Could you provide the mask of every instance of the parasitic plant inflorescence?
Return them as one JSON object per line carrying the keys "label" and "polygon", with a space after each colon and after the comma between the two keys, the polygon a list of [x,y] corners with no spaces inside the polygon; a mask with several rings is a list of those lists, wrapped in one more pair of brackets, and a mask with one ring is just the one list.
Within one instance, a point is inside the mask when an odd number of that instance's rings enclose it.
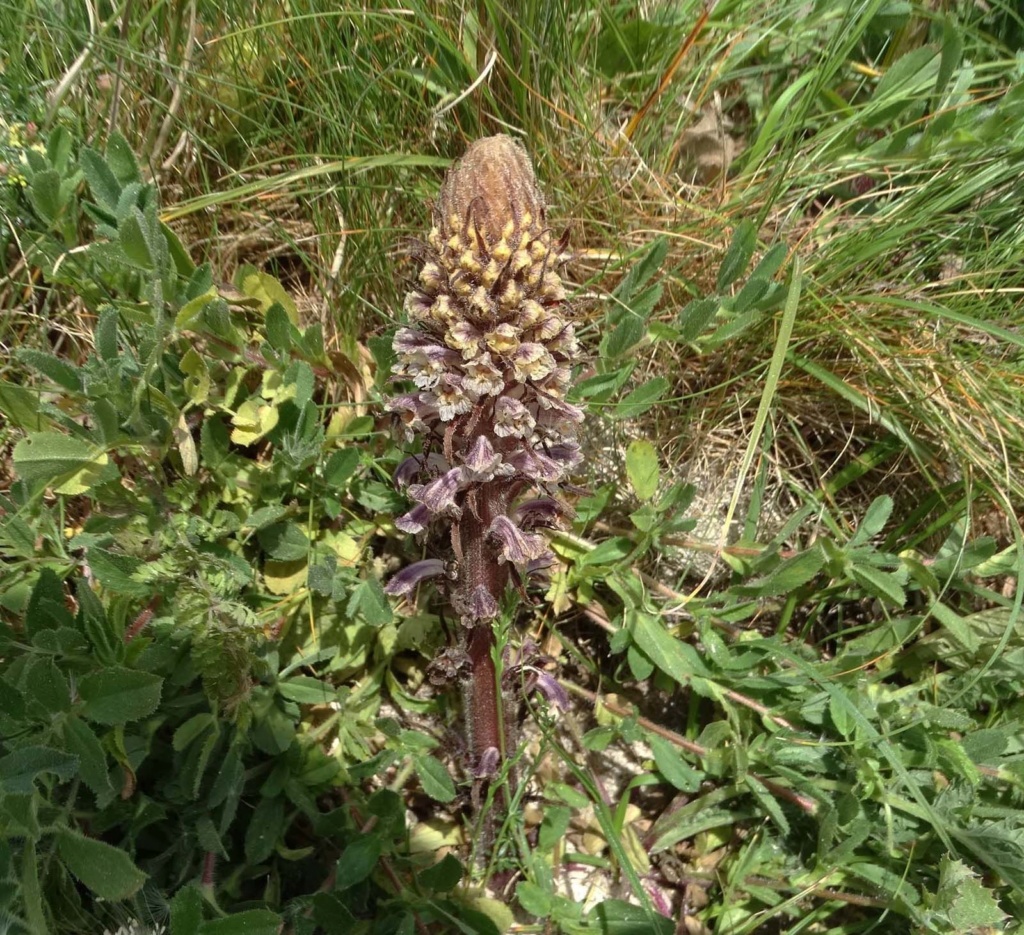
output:
{"label": "parasitic plant inflorescence", "polygon": [[558,270],[565,259],[566,240],[554,238],[546,222],[545,204],[525,149],[507,135],[475,141],[446,175],[437,203],[417,287],[408,294],[405,305],[409,323],[394,336],[396,378],[411,381],[415,390],[392,397],[387,405],[402,426],[407,441],[423,439],[423,452],[404,461],[395,474],[415,505],[395,522],[399,529],[415,535],[438,523],[450,527],[450,559],[425,559],[402,570],[386,584],[389,595],[406,595],[427,577],[441,579],[460,624],[458,640],[434,665],[434,677],[463,679],[473,774],[489,779],[506,753],[501,691],[496,682],[494,626],[505,597],[554,560],[540,528],[556,526],[566,511],[557,490],[581,458],[575,435],[584,414],[565,399],[578,346],[573,323],[566,319],[565,291]]}

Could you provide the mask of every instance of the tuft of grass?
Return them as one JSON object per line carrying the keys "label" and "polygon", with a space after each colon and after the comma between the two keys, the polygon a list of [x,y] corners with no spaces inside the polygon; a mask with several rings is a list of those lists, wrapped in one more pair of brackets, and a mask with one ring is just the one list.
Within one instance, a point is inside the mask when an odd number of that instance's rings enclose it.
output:
{"label": "tuft of grass", "polygon": [[[19,120],[63,127],[99,148],[115,129],[126,137],[162,193],[165,221],[226,282],[246,263],[266,268],[298,296],[305,321],[323,321],[329,346],[362,373],[371,340],[393,330],[443,168],[479,135],[510,131],[528,145],[556,222],[570,227],[577,316],[593,362],[579,381],[625,374],[614,392],[590,394],[590,477],[549,594],[554,610],[526,623],[586,705],[578,732],[537,711],[518,765],[544,807],[538,830],[509,822],[493,868],[498,880],[520,875],[519,906],[572,932],[588,866],[605,894],[624,893],[653,912],[662,897],[704,931],[954,931],[960,889],[977,896],[977,926],[1024,912],[1019,711],[1024,490],[1024,309],[1019,272],[1024,240],[1019,191],[1024,149],[1024,20],[1011,0],[978,5],[819,1],[648,4],[413,0],[405,5],[167,0],[102,6],[0,1],[0,86]],[[31,245],[12,201],[0,198],[0,342],[80,359],[91,347],[96,304],[51,285],[29,261]],[[640,497],[623,463],[631,442],[647,439],[657,453],[658,497]],[[770,258],[762,296],[800,268],[800,305],[747,299]],[[623,284],[664,237],[652,302]],[[636,340],[616,356],[606,351],[624,311],[641,321]],[[396,542],[374,539],[381,563],[393,560]],[[13,383],[25,376],[13,357],[0,370]],[[627,396],[656,384],[649,409]],[[391,681],[396,709],[416,707]],[[1,426],[0,445],[14,447],[15,429]]]}

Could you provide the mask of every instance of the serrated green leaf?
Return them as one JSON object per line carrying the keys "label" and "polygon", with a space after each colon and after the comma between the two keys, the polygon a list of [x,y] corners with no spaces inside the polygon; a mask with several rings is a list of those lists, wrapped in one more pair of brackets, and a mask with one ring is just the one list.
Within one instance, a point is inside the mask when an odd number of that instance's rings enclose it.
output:
{"label": "serrated green leaf", "polygon": [[5,416],[11,425],[28,432],[39,432],[51,426],[51,420],[40,412],[40,393],[36,390],[0,380],[0,414]]}
{"label": "serrated green leaf", "polygon": [[787,256],[789,248],[787,243],[783,241],[775,244],[769,249],[758,263],[751,274],[751,278],[758,278],[766,280],[771,280],[781,267]]}
{"label": "serrated green leaf", "polygon": [[516,886],[516,897],[522,909],[534,916],[541,919],[546,918],[551,914],[554,904],[553,894],[536,884],[529,881],[523,881]]}
{"label": "serrated green leaf", "polygon": [[19,348],[16,352],[17,359],[45,376],[54,383],[74,393],[82,393],[84,384],[80,370],[68,362],[49,353],[32,348]]}
{"label": "serrated green leaf", "polygon": [[825,555],[821,549],[816,547],[786,559],[761,582],[751,582],[743,586],[739,593],[763,596],[787,595],[811,581],[825,565]]}
{"label": "serrated green leaf", "polygon": [[31,660],[24,677],[27,698],[34,701],[49,713],[64,712],[70,710],[71,703],[70,688],[67,680],[51,657],[39,657]]}
{"label": "serrated green leaf", "polygon": [[[258,300],[261,309],[265,314],[274,303],[279,303],[284,310],[291,324],[298,326],[299,322],[297,308],[294,301],[278,280],[269,274],[258,271],[253,267],[249,266],[241,268],[235,278],[236,283],[243,293]],[[307,338],[309,333],[313,329],[307,329]]]}
{"label": "serrated green leaf", "polygon": [[84,676],[79,682],[79,695],[83,702],[82,714],[88,719],[101,724],[122,725],[148,716],[155,711],[160,701],[163,679],[153,674],[121,667],[112,667]]}
{"label": "serrated green leaf", "polygon": [[35,933],[47,933],[49,929],[47,917],[43,910],[41,890],[38,871],[38,861],[35,838],[29,838],[24,844],[24,857],[22,861],[22,872],[20,880],[21,895],[28,924],[28,931]]}
{"label": "serrated green leaf", "polygon": [[364,881],[374,872],[381,855],[381,841],[377,835],[368,834],[356,838],[347,846],[338,859],[335,886],[339,890],[344,890]]}
{"label": "serrated green leaf", "polygon": [[207,308],[223,302],[218,296],[215,288],[211,286],[207,291],[189,300],[178,312],[175,317],[175,329],[181,331],[190,330]]}
{"label": "serrated green leaf", "polygon": [[885,572],[866,564],[856,564],[851,567],[850,573],[855,582],[871,594],[900,608],[906,604],[906,594],[902,585],[895,575]]}
{"label": "serrated green leaf", "polygon": [[202,922],[196,935],[280,935],[285,921],[273,911],[262,909],[250,909],[220,918]]}
{"label": "serrated green leaf", "polygon": [[179,365],[180,369],[186,376],[183,386],[193,403],[202,404],[208,399],[211,383],[209,371],[205,360],[198,354],[194,348],[190,348],[183,356]]}
{"label": "serrated green leaf", "polygon": [[266,312],[265,324],[267,333],[267,340],[276,351],[286,352],[290,349],[292,342],[292,323],[283,305],[275,301]]}
{"label": "serrated green leaf", "polygon": [[748,774],[744,778],[744,785],[765,812],[772,819],[782,835],[789,835],[791,831],[791,826],[776,798],[756,779]]}
{"label": "serrated green leaf", "polygon": [[641,340],[646,332],[646,326],[643,320],[637,318],[631,314],[627,314],[618,324],[601,342],[599,348],[600,355],[604,359],[613,359],[621,355]]}
{"label": "serrated green leaf", "polygon": [[323,470],[324,483],[333,490],[337,491],[344,488],[348,480],[355,472],[359,465],[361,458],[359,449],[351,447],[333,451],[325,463]]}
{"label": "serrated green leaf", "polygon": [[631,442],[627,449],[625,460],[627,476],[635,494],[641,500],[650,500],[656,494],[660,477],[659,461],[656,448],[651,442],[644,439],[638,439]]}
{"label": "serrated green leaf", "polygon": [[293,522],[276,522],[259,530],[257,536],[262,548],[269,556],[278,561],[290,562],[304,559],[309,555],[310,542],[304,530],[297,524]]}
{"label": "serrated green leaf", "polygon": [[637,613],[632,632],[633,637],[637,644],[654,663],[660,669],[681,685],[688,685],[693,677],[707,677],[709,673],[694,648],[688,644],[674,637],[666,631],[660,619],[645,613]]}
{"label": "serrated green leaf", "polygon": [[360,582],[355,591],[359,596],[359,609],[366,622],[377,629],[393,622],[393,613],[390,603],[377,578],[369,577]]}
{"label": "serrated green leaf", "polygon": [[458,885],[464,873],[464,869],[461,863],[451,854],[446,854],[439,862],[417,874],[417,879],[420,885],[433,892],[447,892],[452,890]]}
{"label": "serrated green leaf", "polygon": [[165,256],[169,257],[173,264],[174,269],[180,277],[187,278],[192,277],[195,273],[197,268],[175,232],[164,222],[157,222],[164,246]]}
{"label": "serrated green leaf", "polygon": [[577,561],[577,565],[581,567],[585,566],[618,562],[630,554],[634,548],[634,543],[628,537],[614,537],[601,543],[593,549],[583,554]]}
{"label": "serrated green leaf", "polygon": [[67,781],[78,772],[78,759],[71,754],[42,745],[33,745],[19,748],[0,758],[0,788],[11,793],[28,795],[32,793],[34,780],[42,773],[53,773],[62,781]]}
{"label": "serrated green leaf", "polygon": [[106,162],[116,179],[122,184],[142,181],[137,162],[130,146],[123,136],[115,129],[107,139],[106,154]]}
{"label": "serrated green leaf", "polygon": [[248,863],[259,864],[266,860],[273,852],[276,845],[283,836],[286,826],[286,812],[284,799],[276,797],[262,798],[258,804],[247,826],[245,838],[245,852]]}
{"label": "serrated green leaf", "polygon": [[720,300],[716,298],[704,298],[689,302],[680,313],[677,322],[681,340],[692,343],[715,317],[721,306]]}
{"label": "serrated green leaf", "polygon": [[602,402],[623,386],[629,378],[635,366],[635,362],[630,362],[612,373],[600,374],[582,381],[573,388],[573,398],[581,400],[591,399],[595,402]]}
{"label": "serrated green leaf", "polygon": [[972,630],[968,620],[943,603],[937,602],[931,606],[931,613],[958,645],[969,653],[973,653],[978,650],[980,643],[978,637]]}
{"label": "serrated green leaf", "polygon": [[882,495],[873,500],[868,509],[855,534],[850,541],[850,545],[859,545],[867,542],[882,531],[892,512],[894,505],[892,498],[887,495]]}
{"label": "serrated green leaf", "polygon": [[231,746],[222,762],[208,794],[207,805],[209,809],[217,808],[233,794],[240,793],[244,782],[244,765],[236,746]]}
{"label": "serrated green leaf", "polygon": [[104,451],[77,438],[53,432],[32,433],[17,443],[13,455],[14,466],[19,476],[28,481],[49,483],[61,479],[78,476],[84,471],[97,471],[105,467],[109,459]]}
{"label": "serrated green leaf", "polygon": [[87,553],[91,572],[103,587],[111,592],[137,598],[150,598],[152,594],[150,586],[142,582],[133,579],[133,574],[144,564],[141,560],[134,557],[113,552],[95,546],[89,548]]}
{"label": "serrated green leaf", "polygon": [[87,838],[69,829],[60,829],[57,834],[61,859],[72,875],[98,896],[105,900],[118,901],[128,898],[140,889],[147,877],[134,863],[127,853],[104,842]]}
{"label": "serrated green leaf", "polygon": [[145,221],[141,212],[136,207],[120,224],[118,230],[119,242],[124,253],[130,262],[143,269],[148,270],[153,269],[155,265],[155,259],[153,255],[143,229]]}
{"label": "serrated green leaf", "polygon": [[230,436],[232,442],[239,445],[246,446],[253,444],[275,428],[280,420],[280,412],[276,405],[266,403],[257,396],[244,401],[232,417],[232,423],[235,427]]}
{"label": "serrated green leaf", "polygon": [[679,749],[661,736],[650,734],[647,739],[654,755],[656,765],[658,770],[672,786],[681,791],[693,793],[699,790],[704,777],[703,773],[690,766],[684,759]]}
{"label": "serrated green leaf", "polygon": [[612,411],[611,415],[613,419],[622,420],[635,418],[647,411],[660,401],[670,387],[669,379],[659,376],[638,387],[619,400]]}
{"label": "serrated green leaf", "polygon": [[27,192],[30,202],[41,219],[51,224],[59,217],[63,207],[60,173],[53,169],[48,169],[33,174]]}
{"label": "serrated green leaf", "polygon": [[298,704],[326,704],[332,701],[337,697],[337,693],[333,687],[322,680],[309,676],[300,675],[291,677],[277,682],[277,691],[283,697]]}
{"label": "serrated green leaf", "polygon": [[101,359],[110,362],[116,361],[120,354],[118,341],[119,333],[119,312],[113,305],[104,305],[100,309],[94,336],[96,349]]}
{"label": "serrated green leaf", "polygon": [[753,222],[748,219],[743,219],[737,226],[730,244],[723,258],[717,279],[717,288],[720,292],[725,290],[741,276],[747,268],[753,255],[756,244],[757,231]]}
{"label": "serrated green leaf", "polygon": [[88,147],[82,149],[79,155],[79,163],[93,196],[101,207],[112,213],[116,210],[121,192],[121,186],[108,165],[101,155]]}
{"label": "serrated green leaf", "polygon": [[74,626],[74,619],[66,606],[64,584],[51,568],[43,568],[31,593],[25,617],[25,630],[31,636],[44,629],[52,629],[69,628]]}
{"label": "serrated green leaf", "polygon": [[179,889],[170,902],[170,935],[195,935],[202,921],[203,909],[203,902],[201,892],[196,884],[190,884]]}
{"label": "serrated green leaf", "polygon": [[766,295],[771,284],[766,279],[752,275],[743,286],[740,291],[730,302],[732,311],[736,314],[741,314],[748,311]]}
{"label": "serrated green leaf", "polygon": [[413,760],[414,767],[423,787],[424,792],[431,798],[442,803],[450,802],[455,798],[456,792],[453,781],[442,763],[434,757],[426,756],[415,756]]}
{"label": "serrated green leaf", "polygon": [[175,751],[180,752],[184,750],[197,738],[216,724],[216,719],[214,715],[208,712],[199,712],[179,726],[174,732],[172,746]]}
{"label": "serrated green leaf", "polygon": [[67,750],[79,759],[79,774],[82,780],[95,795],[101,808],[112,799],[116,791],[110,781],[106,754],[95,732],[79,717],[70,717],[64,721],[63,730],[64,739]]}
{"label": "serrated green leaf", "polygon": [[0,677],[0,711],[5,716],[13,720],[21,720],[25,715],[26,711],[23,696],[15,687]]}
{"label": "serrated green leaf", "polygon": [[659,236],[652,242],[647,250],[629,270],[613,293],[618,300],[628,306],[633,297],[648,281],[662,265],[668,253],[669,243],[667,237]]}
{"label": "serrated green leaf", "polygon": [[252,740],[260,750],[271,755],[279,755],[289,748],[295,737],[295,727],[291,720],[277,705],[272,705],[257,722],[252,731]]}

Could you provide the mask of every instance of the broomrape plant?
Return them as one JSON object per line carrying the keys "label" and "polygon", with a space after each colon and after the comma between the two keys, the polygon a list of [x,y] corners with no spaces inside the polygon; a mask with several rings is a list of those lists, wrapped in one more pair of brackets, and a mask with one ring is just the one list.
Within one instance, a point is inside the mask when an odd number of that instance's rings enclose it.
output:
{"label": "broomrape plant", "polygon": [[409,534],[424,534],[433,523],[449,526],[452,560],[424,559],[400,571],[386,584],[389,595],[408,595],[425,579],[438,578],[461,625],[456,640],[431,667],[431,679],[439,684],[456,678],[463,683],[472,773],[483,780],[495,775],[508,747],[494,656],[496,623],[506,594],[523,591],[528,580],[555,561],[539,528],[554,527],[568,511],[557,490],[581,457],[574,433],[584,413],[564,400],[578,348],[573,324],[565,320],[565,291],[557,270],[566,258],[566,238],[553,240],[530,160],[520,144],[504,135],[477,140],[447,174],[436,205],[418,285],[404,302],[410,323],[394,336],[396,378],[411,380],[417,389],[391,397],[386,407],[399,418],[407,442],[423,439],[423,451],[400,464],[394,478],[416,504],[395,525]]}

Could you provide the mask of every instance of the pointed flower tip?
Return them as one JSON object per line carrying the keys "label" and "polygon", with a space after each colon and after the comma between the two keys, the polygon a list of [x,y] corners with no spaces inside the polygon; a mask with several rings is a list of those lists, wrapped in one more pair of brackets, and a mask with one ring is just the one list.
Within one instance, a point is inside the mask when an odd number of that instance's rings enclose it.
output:
{"label": "pointed flower tip", "polygon": [[548,551],[544,536],[523,532],[508,516],[497,516],[491,524],[488,531],[498,544],[499,561],[511,563],[518,566],[526,566],[530,561],[541,558]]}
{"label": "pointed flower tip", "polygon": [[544,217],[544,202],[537,185],[531,161],[522,145],[506,134],[476,140],[447,174],[441,190],[438,205],[439,220],[445,228],[441,236],[459,234],[471,215],[476,230],[493,246],[521,225],[540,224]]}
{"label": "pointed flower tip", "polygon": [[496,747],[492,746],[483,751],[473,772],[475,778],[484,779],[493,778],[497,774],[500,761],[500,750]]}
{"label": "pointed flower tip", "polygon": [[491,621],[498,617],[500,608],[497,600],[484,585],[477,585],[470,594],[468,598],[463,597],[455,603],[455,607],[464,626],[470,627]]}
{"label": "pointed flower tip", "polygon": [[394,521],[396,528],[410,534],[417,534],[424,531],[432,518],[431,512],[424,504],[417,504],[414,508]]}
{"label": "pointed flower tip", "polygon": [[426,559],[414,563],[402,569],[390,579],[384,589],[385,593],[392,596],[402,596],[411,592],[422,581],[428,578],[438,576],[444,573],[444,561],[437,559]]}
{"label": "pointed flower tip", "polygon": [[395,486],[400,489],[407,487],[414,478],[427,471],[447,471],[450,467],[449,463],[442,455],[435,453],[426,455],[422,454],[411,456],[403,460],[393,475]]}
{"label": "pointed flower tip", "polygon": [[455,498],[461,486],[464,472],[462,467],[456,467],[426,484],[414,484],[409,486],[408,491],[410,497],[424,506],[433,514],[438,514],[455,507]]}
{"label": "pointed flower tip", "polygon": [[537,690],[541,692],[551,705],[561,711],[569,710],[570,704],[568,694],[559,682],[549,673],[540,669],[534,670],[537,679],[536,686]]}

